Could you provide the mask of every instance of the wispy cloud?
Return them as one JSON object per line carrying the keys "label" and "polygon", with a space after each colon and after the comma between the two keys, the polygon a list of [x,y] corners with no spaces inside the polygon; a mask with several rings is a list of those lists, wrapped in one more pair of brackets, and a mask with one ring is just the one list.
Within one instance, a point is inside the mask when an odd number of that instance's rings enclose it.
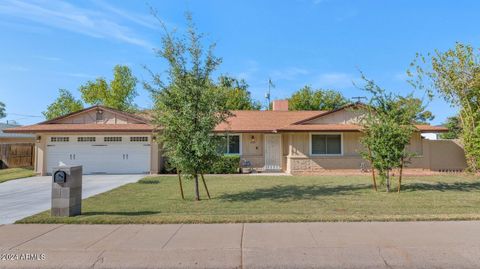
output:
{"label": "wispy cloud", "polygon": [[87,78],[92,79],[90,78],[95,78],[95,76],[90,74],[82,73],[71,73],[62,72],[58,73],[58,74],[71,77],[83,78]]}
{"label": "wispy cloud", "polygon": [[323,73],[315,77],[314,82],[313,80],[313,85],[316,86],[324,88],[347,88],[352,87],[354,83],[358,83],[360,80],[359,78],[347,73],[336,72],[333,72],[329,73]]}
{"label": "wispy cloud", "polygon": [[[0,4],[0,13],[4,17],[13,17],[31,21],[47,26],[70,31],[98,38],[112,39],[150,49],[154,47],[150,42],[138,36],[128,27],[122,24],[118,19],[112,18],[108,12],[83,8],[65,2],[57,1],[43,1],[39,0],[33,1],[20,1],[6,0]],[[126,14],[121,17],[125,18]]]}
{"label": "wispy cloud", "polygon": [[271,78],[277,80],[294,80],[303,75],[308,75],[310,72],[307,70],[302,68],[294,67],[289,67],[287,68],[282,69],[278,70],[275,70],[271,72],[270,73]]}
{"label": "wispy cloud", "polygon": [[259,70],[259,63],[254,60],[247,60],[245,66],[246,64],[246,68],[242,71],[234,75],[237,77],[237,78],[246,80],[248,81],[252,79]]}
{"label": "wispy cloud", "polygon": [[58,57],[55,57],[47,56],[38,55],[33,57],[35,58],[46,61],[50,61],[54,62],[61,61],[62,59]]}
{"label": "wispy cloud", "polygon": [[19,72],[26,72],[30,70],[30,68],[20,65],[15,64],[11,64],[3,63],[5,64],[0,64],[0,70],[10,71]]}
{"label": "wispy cloud", "polygon": [[149,16],[145,14],[140,14],[118,8],[106,2],[99,0],[95,0],[97,1],[93,1],[93,3],[104,9],[125,19],[129,21],[148,28],[155,29],[157,28],[158,22],[153,16]]}

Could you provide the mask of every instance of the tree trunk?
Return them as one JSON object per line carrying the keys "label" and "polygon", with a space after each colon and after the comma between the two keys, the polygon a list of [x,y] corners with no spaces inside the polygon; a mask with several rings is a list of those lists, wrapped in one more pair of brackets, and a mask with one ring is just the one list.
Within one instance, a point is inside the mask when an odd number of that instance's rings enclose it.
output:
{"label": "tree trunk", "polygon": [[374,190],[377,191],[377,187],[375,175],[375,169],[373,165],[373,159],[370,148],[368,148],[370,159],[372,172],[373,186]]}
{"label": "tree trunk", "polygon": [[177,168],[177,173],[179,181],[179,185],[182,199],[182,200],[186,199],[184,197],[183,187],[182,185],[181,174],[180,172]]}
{"label": "tree trunk", "polygon": [[209,191],[203,174],[202,172],[201,176],[203,183],[209,200],[210,199],[211,199]]}
{"label": "tree trunk", "polygon": [[390,192],[390,172],[388,169],[386,172],[386,191],[387,193]]}
{"label": "tree trunk", "polygon": [[195,196],[195,200],[199,201],[200,199],[199,189],[198,174],[195,174],[194,177],[194,186]]}
{"label": "tree trunk", "polygon": [[400,169],[399,173],[398,186],[398,193],[400,193],[401,189],[402,176],[404,163],[404,159],[402,156]]}

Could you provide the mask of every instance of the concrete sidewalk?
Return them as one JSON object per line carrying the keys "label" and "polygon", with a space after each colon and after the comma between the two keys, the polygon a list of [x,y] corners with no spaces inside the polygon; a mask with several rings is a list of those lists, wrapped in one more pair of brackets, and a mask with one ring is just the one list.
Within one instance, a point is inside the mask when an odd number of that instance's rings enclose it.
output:
{"label": "concrete sidewalk", "polygon": [[[0,252],[3,258],[15,259],[8,261],[0,260],[0,268],[480,268],[480,222],[464,222],[330,223],[218,224],[166,225],[8,225],[0,226]],[[13,254],[30,254],[30,260],[14,260],[22,257]]]}

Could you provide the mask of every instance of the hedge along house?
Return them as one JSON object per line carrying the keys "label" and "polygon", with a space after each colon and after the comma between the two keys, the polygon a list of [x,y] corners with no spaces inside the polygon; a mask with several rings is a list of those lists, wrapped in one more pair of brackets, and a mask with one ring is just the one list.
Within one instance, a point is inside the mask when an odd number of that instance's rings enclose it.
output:
{"label": "hedge along house", "polygon": [[[362,148],[360,141],[362,131],[358,121],[362,115],[361,106],[349,105],[333,111],[288,111],[288,100],[275,100],[272,111],[232,111],[233,116],[215,128],[215,133],[226,136],[227,141],[223,153],[240,155],[242,163],[249,161],[252,168],[263,171],[282,171],[293,174],[319,173],[326,170],[343,169],[359,169],[368,163],[359,155]],[[9,129],[4,132],[27,133],[35,134],[36,172],[43,175],[50,173],[53,167],[63,164],[80,164],[84,166],[84,173],[160,173],[163,161],[159,147],[154,138],[154,128],[147,117],[132,114],[101,106],[95,106],[71,114],[37,124]],[[412,137],[408,150],[415,152],[416,156],[408,167],[432,170],[463,170],[466,166],[463,149],[453,141],[447,140],[430,141],[422,138],[421,133],[446,132],[446,128],[427,125],[415,125],[418,130]]]}

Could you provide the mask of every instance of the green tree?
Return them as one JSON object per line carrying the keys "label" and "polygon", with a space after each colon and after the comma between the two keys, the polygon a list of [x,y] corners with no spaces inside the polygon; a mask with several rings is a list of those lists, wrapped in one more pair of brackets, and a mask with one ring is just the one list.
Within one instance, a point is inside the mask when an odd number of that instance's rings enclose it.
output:
{"label": "green tree", "polygon": [[423,101],[421,99],[410,96],[405,97],[399,96],[398,95],[398,99],[400,103],[399,105],[402,106],[412,106],[418,109],[419,111],[414,120],[416,123],[423,124],[434,119],[435,117],[431,111],[426,110],[426,106],[423,105]]}
{"label": "green tree", "polygon": [[72,94],[72,93],[65,89],[59,89],[59,95],[55,101],[47,107],[46,111],[42,112],[42,113],[48,120],[68,114],[83,109],[83,105],[81,101],[76,99]]}
{"label": "green tree", "polygon": [[448,117],[446,123],[443,125],[448,128],[448,132],[442,134],[439,136],[443,139],[457,139],[461,136],[462,130],[461,124],[460,120],[458,116],[454,116],[452,117]]}
{"label": "green tree", "polygon": [[168,64],[167,80],[163,80],[160,75],[150,71],[153,76],[153,82],[144,84],[145,88],[152,93],[154,104],[153,116],[155,122],[162,130],[158,134],[165,153],[169,160],[181,173],[194,179],[195,200],[200,200],[198,179],[199,175],[203,176],[203,172],[209,170],[220,155],[217,151],[217,146],[221,138],[213,134],[214,128],[231,114],[227,110],[225,96],[214,84],[211,79],[212,72],[216,69],[222,60],[213,55],[214,44],[210,45],[206,51],[201,45],[202,34],[198,34],[190,14],[186,14],[188,29],[184,37],[178,37],[167,29],[163,23],[159,20],[165,32],[162,38],[162,48],[157,50],[157,56],[166,60]]}
{"label": "green tree", "polygon": [[289,110],[333,110],[341,107],[348,103],[348,101],[342,94],[337,91],[333,90],[326,90],[320,89],[314,90],[309,86],[307,85],[292,94],[292,95],[289,99]]}
{"label": "green tree", "polygon": [[252,99],[251,94],[248,90],[249,86],[244,79],[239,80],[235,78],[223,75],[219,77],[217,85],[226,97],[226,105],[227,109],[232,110],[260,110],[261,106],[261,103]]}
{"label": "green tree", "polygon": [[5,107],[5,104],[2,102],[0,102],[0,119],[6,117],[6,114],[5,109],[6,111]]}
{"label": "green tree", "polygon": [[116,65],[113,70],[114,74],[113,80],[108,83],[105,78],[100,77],[93,81],[89,81],[84,85],[80,86],[80,91],[82,95],[82,99],[88,104],[96,105],[97,104],[101,104],[106,106],[124,111],[135,111],[136,107],[134,103],[134,98],[138,95],[136,89],[137,80],[128,66],[120,65]]}
{"label": "green tree", "polygon": [[[420,113],[424,110],[423,105],[416,102],[404,101],[413,98],[412,95],[404,97],[388,93],[382,88],[376,85],[374,81],[368,79],[362,74],[363,79],[367,82],[364,89],[372,95],[368,103],[365,107],[366,113],[361,122],[363,135],[361,141],[366,150],[361,153],[364,158],[370,161],[373,169],[377,170],[381,179],[386,182],[386,191],[390,192],[390,171],[395,168],[400,168],[400,174],[398,180],[398,191],[400,191],[401,183],[402,171],[405,164],[414,154],[406,151],[406,147],[410,142],[411,137],[415,130],[414,124]],[[373,172],[374,186],[376,190],[375,174]]]}
{"label": "green tree", "polygon": [[467,163],[470,171],[476,172],[480,164],[480,67],[478,51],[471,46],[460,43],[456,43],[455,47],[444,52],[436,50],[431,54],[425,56],[418,54],[411,65],[415,72],[408,70],[408,74],[414,78],[410,81],[412,85],[419,89],[425,90],[431,97],[435,91],[439,93],[445,100],[453,106],[459,108],[459,117],[461,128],[460,138],[464,146]]}

